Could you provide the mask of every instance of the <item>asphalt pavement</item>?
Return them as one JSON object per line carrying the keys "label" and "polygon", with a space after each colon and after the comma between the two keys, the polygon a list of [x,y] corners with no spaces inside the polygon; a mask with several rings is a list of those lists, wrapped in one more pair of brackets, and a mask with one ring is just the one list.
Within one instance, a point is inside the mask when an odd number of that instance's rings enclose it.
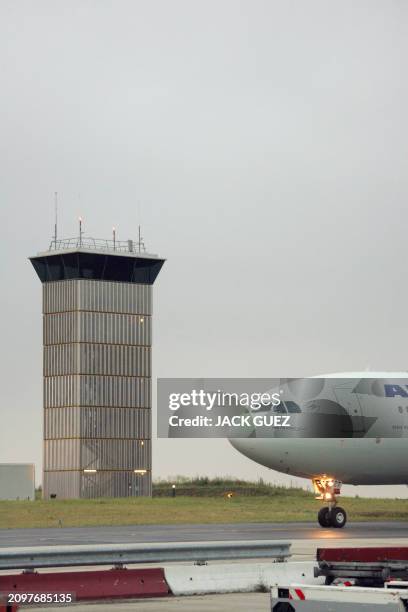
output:
{"label": "asphalt pavement", "polygon": [[358,539],[371,540],[408,538],[408,522],[350,522],[342,529],[323,529],[314,523],[254,523],[206,524],[148,525],[65,528],[9,529],[0,529],[0,547],[21,546],[41,546],[65,544],[90,544],[148,542],[224,541],[247,540],[307,540],[320,541]]}

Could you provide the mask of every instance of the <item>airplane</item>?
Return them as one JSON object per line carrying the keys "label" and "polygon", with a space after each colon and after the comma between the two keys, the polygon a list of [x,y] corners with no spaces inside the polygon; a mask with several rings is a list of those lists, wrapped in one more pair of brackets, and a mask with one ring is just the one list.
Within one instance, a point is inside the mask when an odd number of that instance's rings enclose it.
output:
{"label": "airplane", "polygon": [[277,430],[268,437],[261,437],[263,432],[255,429],[246,438],[228,438],[236,450],[257,463],[282,473],[304,478],[311,479],[317,499],[324,503],[316,518],[322,528],[343,528],[347,521],[346,511],[337,504],[342,484],[365,485],[395,485],[408,483],[408,373],[353,372],[334,374],[306,379],[279,379],[283,394],[279,405],[268,407],[271,412],[290,414],[293,421],[293,427],[289,430]]}

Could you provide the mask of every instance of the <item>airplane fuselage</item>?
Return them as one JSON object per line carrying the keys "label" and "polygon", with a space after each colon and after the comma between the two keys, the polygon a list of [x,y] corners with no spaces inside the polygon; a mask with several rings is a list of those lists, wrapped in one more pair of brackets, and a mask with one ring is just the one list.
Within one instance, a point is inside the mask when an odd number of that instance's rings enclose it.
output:
{"label": "airplane fuselage", "polygon": [[[272,437],[255,437],[230,440],[231,444],[240,452],[257,463],[286,474],[313,479],[323,474],[353,485],[408,484],[408,373],[365,373],[331,375],[335,380],[330,383],[330,399],[322,392],[302,403],[298,398],[298,413],[291,414],[294,426],[290,432],[280,430]],[[321,430],[318,437],[313,437],[313,429],[310,430],[310,414],[318,424],[322,407],[333,403],[343,411],[349,425],[341,425],[350,429],[344,437],[329,429],[326,436]],[[289,402],[283,401],[280,411],[284,411]],[[303,406],[307,404],[306,412]]]}

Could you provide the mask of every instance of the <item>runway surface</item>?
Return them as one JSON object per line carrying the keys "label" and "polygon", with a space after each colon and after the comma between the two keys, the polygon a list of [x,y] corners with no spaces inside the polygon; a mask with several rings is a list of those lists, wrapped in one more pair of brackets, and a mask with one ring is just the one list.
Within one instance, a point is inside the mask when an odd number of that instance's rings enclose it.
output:
{"label": "runway surface", "polygon": [[[270,608],[270,593],[233,593],[231,594],[201,595],[154,599],[142,599],[125,602],[106,603],[100,602],[96,604],[75,604],[74,612],[249,612],[267,612]],[[61,607],[51,607],[45,608],[36,608],[36,612],[61,612]]]}
{"label": "runway surface", "polygon": [[278,539],[287,540],[317,540],[322,543],[332,540],[365,539],[375,540],[382,539],[399,539],[408,538],[408,522],[375,522],[369,523],[357,522],[348,524],[342,529],[321,529],[314,523],[251,523],[217,524],[149,525],[103,527],[16,529],[0,529],[0,547],[21,546],[42,546],[64,544],[89,544],[112,543],[204,541],[221,540],[225,541]]}

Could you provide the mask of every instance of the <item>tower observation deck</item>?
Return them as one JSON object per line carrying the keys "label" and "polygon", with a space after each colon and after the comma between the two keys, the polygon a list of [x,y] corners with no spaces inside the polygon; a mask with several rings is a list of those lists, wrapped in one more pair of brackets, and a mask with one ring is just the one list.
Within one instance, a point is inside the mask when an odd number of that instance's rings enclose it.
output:
{"label": "tower observation deck", "polygon": [[152,428],[151,407],[152,287],[164,263],[158,256],[146,253],[142,242],[92,239],[81,234],[78,238],[52,241],[49,250],[29,258],[42,283],[43,293],[43,411],[44,415],[43,498],[85,498],[151,495],[151,434]]}

